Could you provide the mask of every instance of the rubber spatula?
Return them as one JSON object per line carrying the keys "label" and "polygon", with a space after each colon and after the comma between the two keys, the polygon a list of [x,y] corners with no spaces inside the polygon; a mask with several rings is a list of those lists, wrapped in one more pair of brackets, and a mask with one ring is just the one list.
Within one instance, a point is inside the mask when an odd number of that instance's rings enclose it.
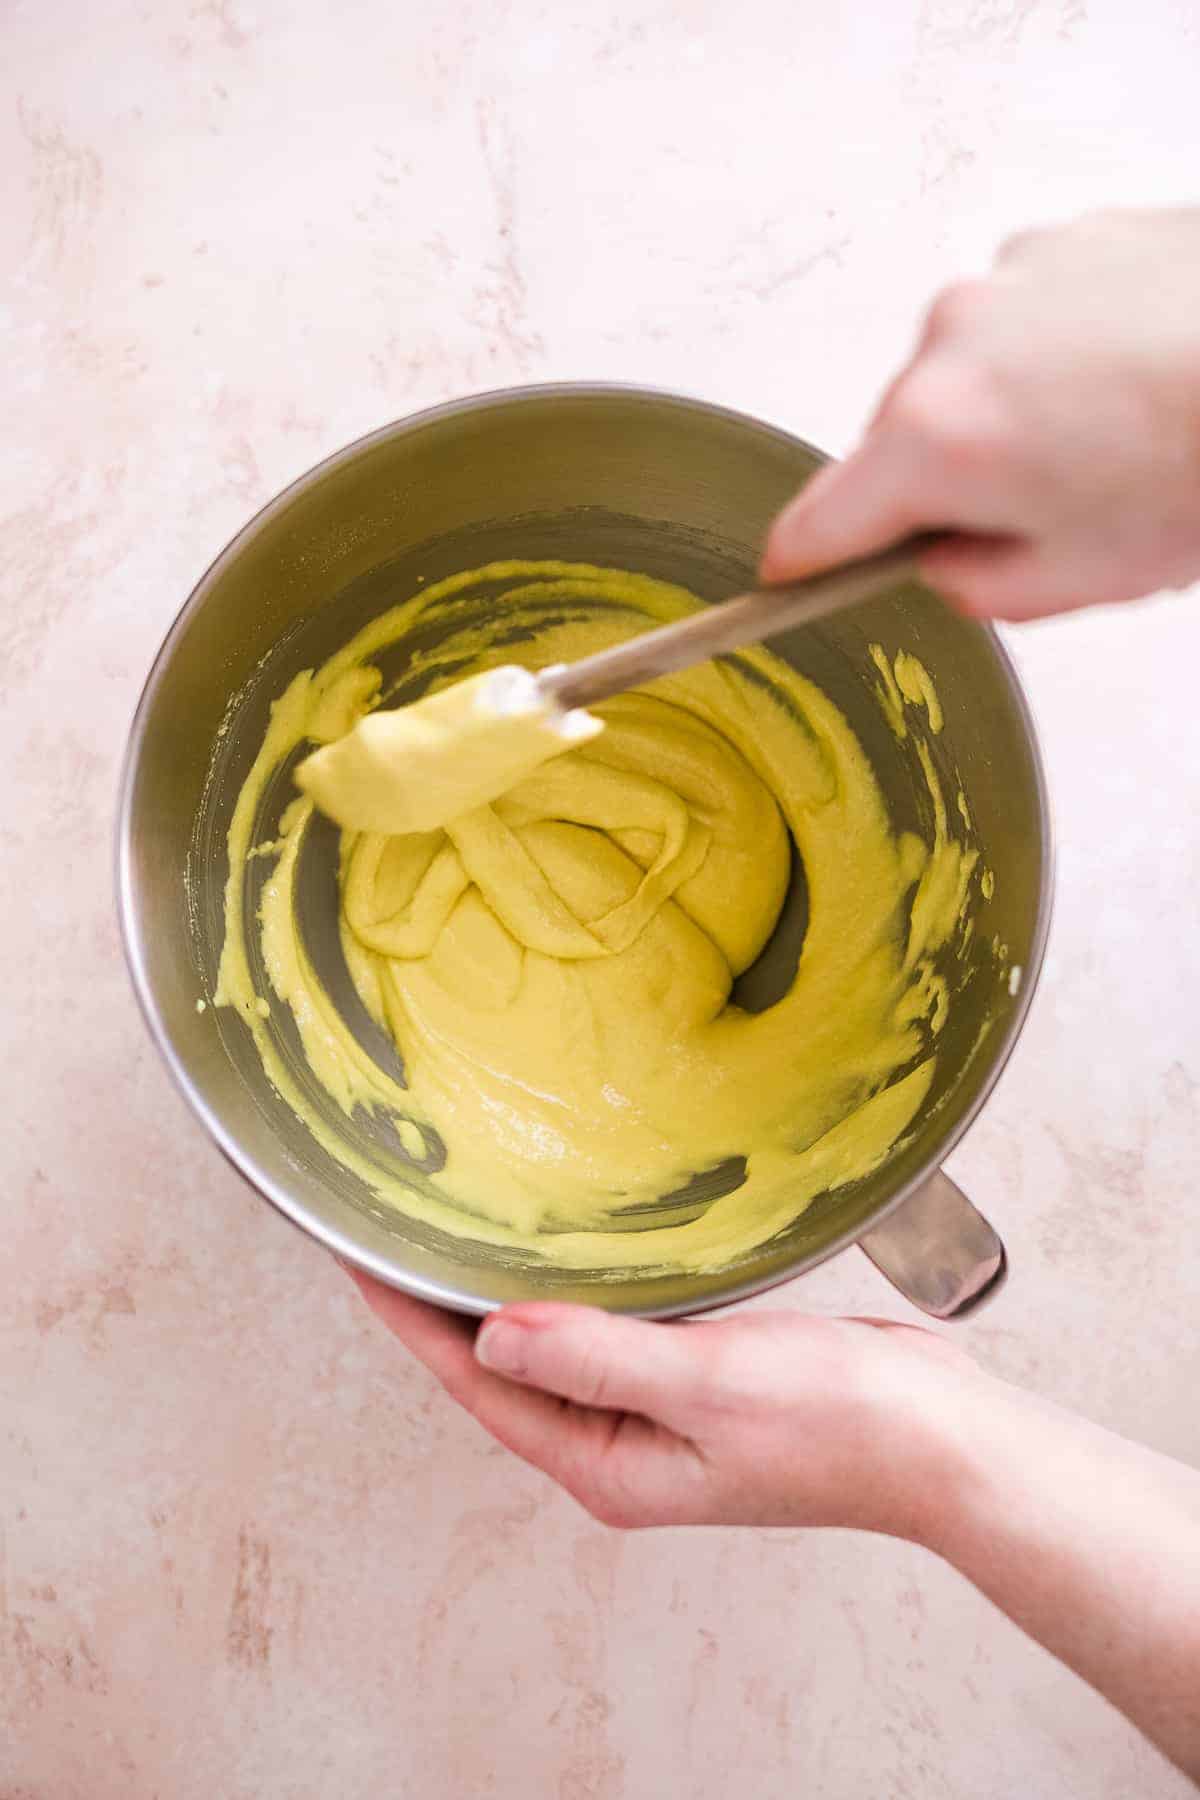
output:
{"label": "rubber spatula", "polygon": [[369,713],[342,738],[314,752],[296,768],[296,781],[324,813],[346,828],[389,834],[438,830],[460,814],[491,803],[549,759],[581,744],[604,728],[585,708],[670,674],[829,616],[916,575],[917,556],[935,539],[930,535],[910,538],[882,552],[797,581],[732,598],[578,660],[532,673],[514,665],[484,671],[397,710]]}

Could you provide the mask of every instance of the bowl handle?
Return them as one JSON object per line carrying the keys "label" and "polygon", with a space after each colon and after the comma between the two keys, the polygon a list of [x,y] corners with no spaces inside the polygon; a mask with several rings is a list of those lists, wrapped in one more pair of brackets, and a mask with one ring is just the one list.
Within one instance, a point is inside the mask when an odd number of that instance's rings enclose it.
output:
{"label": "bowl handle", "polygon": [[1004,1245],[990,1224],[946,1174],[939,1169],[912,1196],[859,1239],[860,1246],[875,1265],[911,1303],[932,1316],[943,1319],[962,1317],[998,1291],[1007,1274],[1007,1260]]}

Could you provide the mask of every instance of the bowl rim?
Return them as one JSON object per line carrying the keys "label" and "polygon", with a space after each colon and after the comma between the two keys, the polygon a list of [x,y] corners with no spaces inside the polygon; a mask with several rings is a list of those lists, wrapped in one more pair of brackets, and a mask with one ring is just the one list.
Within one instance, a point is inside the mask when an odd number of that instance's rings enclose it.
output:
{"label": "bowl rim", "polygon": [[[229,564],[268,524],[308,490],[374,446],[455,417],[518,406],[531,401],[628,399],[645,400],[739,424],[825,462],[829,456],[794,432],[748,413],[686,393],[635,382],[583,380],[520,384],[462,395],[397,418],[351,441],[303,472],[256,511],[203,570],[169,627],[147,673],[131,721],[120,772],[114,836],[116,909],[126,963],[141,1014],[175,1085],[224,1158],[251,1187],[289,1221],[343,1262],[402,1292],[455,1311],[481,1317],[502,1305],[463,1288],[426,1279],[368,1250],[318,1217],[261,1167],[196,1088],[173,1041],[149,975],[144,949],[144,927],[133,870],[133,796],[149,717],[180,638]],[[629,1316],[668,1318],[715,1310],[776,1288],[841,1253],[905,1204],[956,1149],[987,1103],[1010,1059],[1040,982],[1052,917],[1056,855],[1054,822],[1039,733],[1032,707],[1006,643],[990,622],[971,620],[987,635],[1017,712],[1031,757],[1042,864],[1033,933],[1016,1003],[996,1044],[976,1095],[927,1161],[878,1207],[867,1224],[848,1228],[817,1250],[799,1256],[783,1270],[737,1280],[706,1296],[660,1305],[615,1307]]]}

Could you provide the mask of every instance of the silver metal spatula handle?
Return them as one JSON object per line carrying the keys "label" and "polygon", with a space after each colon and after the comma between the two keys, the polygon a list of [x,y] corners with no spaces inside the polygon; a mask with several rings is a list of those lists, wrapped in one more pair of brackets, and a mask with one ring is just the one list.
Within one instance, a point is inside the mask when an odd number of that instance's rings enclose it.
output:
{"label": "silver metal spatula handle", "polygon": [[908,538],[882,552],[788,584],[754,592],[710,606],[682,620],[636,636],[620,644],[570,664],[543,671],[538,680],[543,691],[565,709],[585,707],[670,674],[822,618],[867,599],[886,588],[916,576],[917,557],[938,540],[938,533]]}

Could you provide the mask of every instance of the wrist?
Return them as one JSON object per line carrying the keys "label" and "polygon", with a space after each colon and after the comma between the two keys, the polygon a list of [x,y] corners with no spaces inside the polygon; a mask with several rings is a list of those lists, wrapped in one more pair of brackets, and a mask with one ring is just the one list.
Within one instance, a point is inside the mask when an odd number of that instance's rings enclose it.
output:
{"label": "wrist", "polygon": [[886,1399],[890,1466],[879,1529],[919,1545],[952,1562],[985,1511],[998,1477],[1004,1479],[990,1439],[989,1425],[1026,1397],[937,1339],[916,1358],[906,1358]]}
{"label": "wrist", "polygon": [[1040,1517],[1057,1506],[1063,1488],[1086,1492],[1091,1473],[1088,1444],[1079,1441],[1093,1430],[1036,1395],[975,1367],[953,1396],[945,1396],[934,1428],[933,1475],[924,1499],[918,1541],[972,1579],[994,1554],[996,1545],[1003,1537],[1019,1543],[1029,1531],[1036,1539]]}

